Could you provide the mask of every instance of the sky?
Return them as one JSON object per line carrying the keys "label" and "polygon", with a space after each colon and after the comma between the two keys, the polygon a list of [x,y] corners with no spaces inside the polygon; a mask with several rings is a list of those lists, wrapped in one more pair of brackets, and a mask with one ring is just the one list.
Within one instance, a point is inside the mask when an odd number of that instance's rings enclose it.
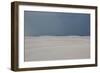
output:
{"label": "sky", "polygon": [[31,11],[24,11],[24,36],[89,36],[90,34],[90,14],[76,13],[69,13],[53,12],[47,12]]}

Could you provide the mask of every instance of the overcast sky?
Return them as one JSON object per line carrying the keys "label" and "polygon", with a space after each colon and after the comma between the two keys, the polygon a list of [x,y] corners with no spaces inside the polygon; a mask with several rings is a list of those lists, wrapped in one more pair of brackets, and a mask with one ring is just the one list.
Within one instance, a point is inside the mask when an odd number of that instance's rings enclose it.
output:
{"label": "overcast sky", "polygon": [[25,11],[24,14],[24,35],[27,36],[42,36],[40,35],[45,36],[89,36],[90,34],[90,15],[88,14],[71,13],[66,13],[50,12],[43,12],[29,11]]}

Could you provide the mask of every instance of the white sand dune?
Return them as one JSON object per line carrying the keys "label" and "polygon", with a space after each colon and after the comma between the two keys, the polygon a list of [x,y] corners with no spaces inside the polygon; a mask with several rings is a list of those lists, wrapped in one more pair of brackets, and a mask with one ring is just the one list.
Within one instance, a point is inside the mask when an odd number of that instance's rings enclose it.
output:
{"label": "white sand dune", "polygon": [[89,36],[42,36],[38,37],[25,37],[25,61],[40,61],[55,60],[70,59],[85,59],[90,58],[90,40]]}

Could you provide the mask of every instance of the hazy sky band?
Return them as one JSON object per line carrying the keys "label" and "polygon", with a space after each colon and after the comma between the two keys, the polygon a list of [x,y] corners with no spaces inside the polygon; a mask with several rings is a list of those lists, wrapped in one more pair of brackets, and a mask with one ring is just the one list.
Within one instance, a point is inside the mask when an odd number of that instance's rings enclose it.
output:
{"label": "hazy sky band", "polygon": [[24,35],[27,36],[89,36],[90,34],[90,14],[76,13],[68,13],[52,12],[47,12],[31,11],[24,11]]}

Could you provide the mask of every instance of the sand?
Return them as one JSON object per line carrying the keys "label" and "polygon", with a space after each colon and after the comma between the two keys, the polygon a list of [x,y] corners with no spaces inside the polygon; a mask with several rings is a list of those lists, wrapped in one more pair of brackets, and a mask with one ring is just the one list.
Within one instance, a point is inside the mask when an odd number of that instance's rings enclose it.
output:
{"label": "sand", "polygon": [[78,59],[85,59],[90,58],[90,40],[89,36],[40,36],[38,37],[25,37],[25,42],[24,40],[25,46],[24,45],[25,50],[24,59],[26,61],[41,61],[56,60],[63,60]]}

